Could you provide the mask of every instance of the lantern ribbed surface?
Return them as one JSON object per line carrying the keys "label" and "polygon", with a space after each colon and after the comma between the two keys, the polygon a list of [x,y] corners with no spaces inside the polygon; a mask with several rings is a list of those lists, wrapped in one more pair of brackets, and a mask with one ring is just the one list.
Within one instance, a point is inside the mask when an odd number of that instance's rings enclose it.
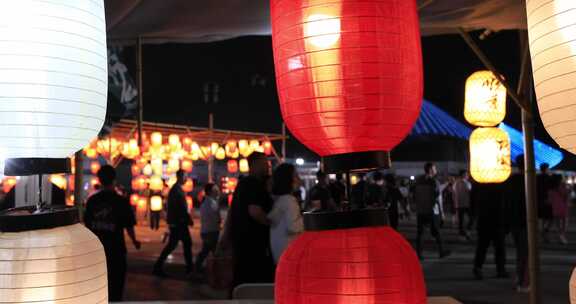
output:
{"label": "lantern ribbed surface", "polygon": [[561,147],[576,154],[576,1],[564,0],[527,0],[526,4],[530,51],[531,55],[535,89],[538,101],[538,106],[543,124],[550,135]]}
{"label": "lantern ribbed surface", "polygon": [[389,227],[373,227],[369,228],[359,228],[306,232],[293,241],[281,257],[276,273],[275,304],[322,304],[342,303],[351,304],[426,304],[426,290],[420,263],[410,244],[400,235]]}
{"label": "lantern ribbed surface", "polygon": [[469,123],[476,126],[487,127],[495,126],[502,122],[506,114],[506,88],[502,85],[491,71],[479,71],[472,74],[466,81],[465,94],[465,101],[464,116]]}
{"label": "lantern ribbed surface", "polygon": [[496,127],[491,128],[478,128],[471,133],[469,143],[470,147],[470,173],[474,180],[480,183],[500,183],[506,181],[509,177],[511,173],[511,143],[508,134],[503,130]]}
{"label": "lantern ribbed surface", "polygon": [[39,0],[0,0],[0,154],[4,158],[64,158],[81,149],[98,134],[103,124],[106,112],[107,96],[107,65],[106,28],[103,0],[76,0],[72,1],[58,0],[43,1]]}
{"label": "lantern ribbed surface", "polygon": [[368,1],[346,0],[271,0],[272,34],[277,84],[283,118],[293,135],[306,146],[321,156],[373,151],[389,151],[409,133],[418,116],[422,100],[423,84],[419,24],[415,0],[377,0]]}
{"label": "lantern ribbed surface", "polygon": [[106,260],[103,248],[98,238],[81,224],[55,228],[13,233],[0,233],[0,303],[42,303],[65,304],[80,303],[85,304],[108,303],[107,278]]}

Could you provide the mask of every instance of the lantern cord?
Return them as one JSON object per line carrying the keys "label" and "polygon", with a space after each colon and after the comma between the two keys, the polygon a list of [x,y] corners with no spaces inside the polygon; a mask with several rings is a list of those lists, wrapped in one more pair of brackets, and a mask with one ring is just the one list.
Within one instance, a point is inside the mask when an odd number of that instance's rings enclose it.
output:
{"label": "lantern cord", "polygon": [[418,9],[419,11],[427,7],[432,4],[435,0],[427,0],[425,1],[418,6]]}
{"label": "lantern cord", "polygon": [[490,70],[501,83],[505,86],[507,90],[507,94],[511,97],[518,107],[524,111],[531,116],[532,114],[529,108],[526,104],[520,97],[511,87],[508,83],[502,76],[491,62],[468,33],[461,26],[458,30],[463,39],[467,44],[471,50],[475,53],[479,60],[483,63],[486,68]]}

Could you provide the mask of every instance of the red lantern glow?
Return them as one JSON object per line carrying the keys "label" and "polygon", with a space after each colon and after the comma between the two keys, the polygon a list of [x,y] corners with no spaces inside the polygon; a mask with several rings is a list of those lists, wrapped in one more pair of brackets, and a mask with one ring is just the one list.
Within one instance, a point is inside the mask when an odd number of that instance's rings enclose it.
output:
{"label": "red lantern glow", "polygon": [[101,166],[99,162],[95,161],[93,161],[92,163],[91,161],[90,168],[90,172],[93,174],[97,174],[100,169]]}
{"label": "red lantern glow", "polygon": [[238,162],[235,160],[228,160],[227,165],[227,169],[229,173],[237,173],[238,171]]}
{"label": "red lantern glow", "polygon": [[342,303],[376,303],[419,304],[426,303],[426,293],[422,271],[417,257],[410,244],[390,227],[372,227],[368,228],[359,228],[306,232],[293,241],[281,257],[276,274],[275,304]]}
{"label": "red lantern glow", "polygon": [[422,100],[423,80],[419,25],[416,0],[390,0],[368,1],[336,0],[271,0],[272,35],[277,83],[283,117],[292,134],[311,150],[324,157],[354,153],[374,153],[384,155],[404,139],[409,133],[419,114]]}

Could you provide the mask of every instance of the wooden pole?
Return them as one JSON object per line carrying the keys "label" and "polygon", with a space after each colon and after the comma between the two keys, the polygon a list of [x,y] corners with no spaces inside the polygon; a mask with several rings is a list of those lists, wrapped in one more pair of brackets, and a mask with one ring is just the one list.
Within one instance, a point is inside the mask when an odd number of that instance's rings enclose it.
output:
{"label": "wooden pole", "polygon": [[282,152],[282,161],[285,162],[286,160],[286,124],[284,123],[282,123],[282,148],[281,146]]}
{"label": "wooden pole", "polygon": [[74,206],[78,208],[78,209],[82,218],[83,203],[84,199],[83,186],[83,154],[82,150],[75,153],[74,162],[75,171],[74,178]]}
{"label": "wooden pole", "polygon": [[143,96],[142,63],[142,38],[139,36],[137,39],[137,45],[136,49],[137,53],[136,55],[137,61],[136,67],[137,73],[138,102],[137,122],[137,126],[138,144],[141,149],[143,145],[143,139],[142,141],[143,135],[142,129],[143,119]]}
{"label": "wooden pole", "polygon": [[[214,171],[213,173],[214,167],[214,156],[212,152],[210,156],[208,159],[208,180],[209,184],[214,182]],[[214,118],[213,113],[209,113],[209,122],[210,138],[212,141],[212,134],[214,127]]]}

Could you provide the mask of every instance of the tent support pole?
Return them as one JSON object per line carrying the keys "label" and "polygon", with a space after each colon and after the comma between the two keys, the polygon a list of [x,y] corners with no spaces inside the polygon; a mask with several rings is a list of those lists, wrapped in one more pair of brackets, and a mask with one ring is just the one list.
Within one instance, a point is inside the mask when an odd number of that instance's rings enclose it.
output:
{"label": "tent support pole", "polygon": [[81,150],[75,153],[74,160],[74,166],[75,170],[74,175],[74,206],[79,210],[80,216],[82,219],[83,186],[82,188],[83,182],[83,151]]}
{"label": "tent support pole", "polygon": [[527,73],[529,61],[528,59],[527,36],[526,32],[522,32],[522,59],[520,75],[517,91],[513,91],[510,86],[505,80],[467,32],[463,28],[459,28],[460,34],[470,48],[482,62],[487,69],[489,69],[506,88],[509,95],[521,110],[524,141],[524,160],[525,170],[524,174],[525,184],[525,196],[527,215],[527,229],[529,258],[528,263],[528,267],[530,287],[529,304],[541,304],[540,282],[539,277],[540,272],[538,244],[538,221],[536,195],[536,178],[535,159],[533,142],[534,138],[532,107],[532,95],[533,85],[529,73]]}
{"label": "tent support pole", "polygon": [[282,161],[285,162],[286,160],[286,125],[283,121],[282,126],[282,148],[281,146],[282,152]]}
{"label": "tent support pole", "polygon": [[[208,182],[213,184],[214,180],[213,168],[214,166],[214,155],[211,153],[210,157],[208,159]],[[212,138],[212,134],[214,127],[214,118],[213,113],[209,113],[209,123],[210,137],[210,144],[211,146]]]}
{"label": "tent support pole", "polygon": [[137,125],[138,146],[142,149],[143,143],[143,135],[142,131],[143,117],[143,91],[142,68],[142,38],[139,36],[137,39],[136,55],[137,61],[136,65],[137,75],[138,99]]}
{"label": "tent support pole", "polygon": [[540,304],[542,301],[541,295],[540,272],[540,261],[538,245],[539,228],[538,225],[538,215],[536,186],[536,174],[534,148],[534,121],[531,111],[533,104],[533,82],[530,73],[526,73],[530,66],[528,42],[528,36],[526,31],[520,31],[520,37],[521,53],[522,59],[521,68],[517,93],[524,98],[527,110],[523,108],[521,114],[524,139],[525,190],[528,242],[528,250],[529,254],[528,267],[530,287],[529,300],[529,304]]}

